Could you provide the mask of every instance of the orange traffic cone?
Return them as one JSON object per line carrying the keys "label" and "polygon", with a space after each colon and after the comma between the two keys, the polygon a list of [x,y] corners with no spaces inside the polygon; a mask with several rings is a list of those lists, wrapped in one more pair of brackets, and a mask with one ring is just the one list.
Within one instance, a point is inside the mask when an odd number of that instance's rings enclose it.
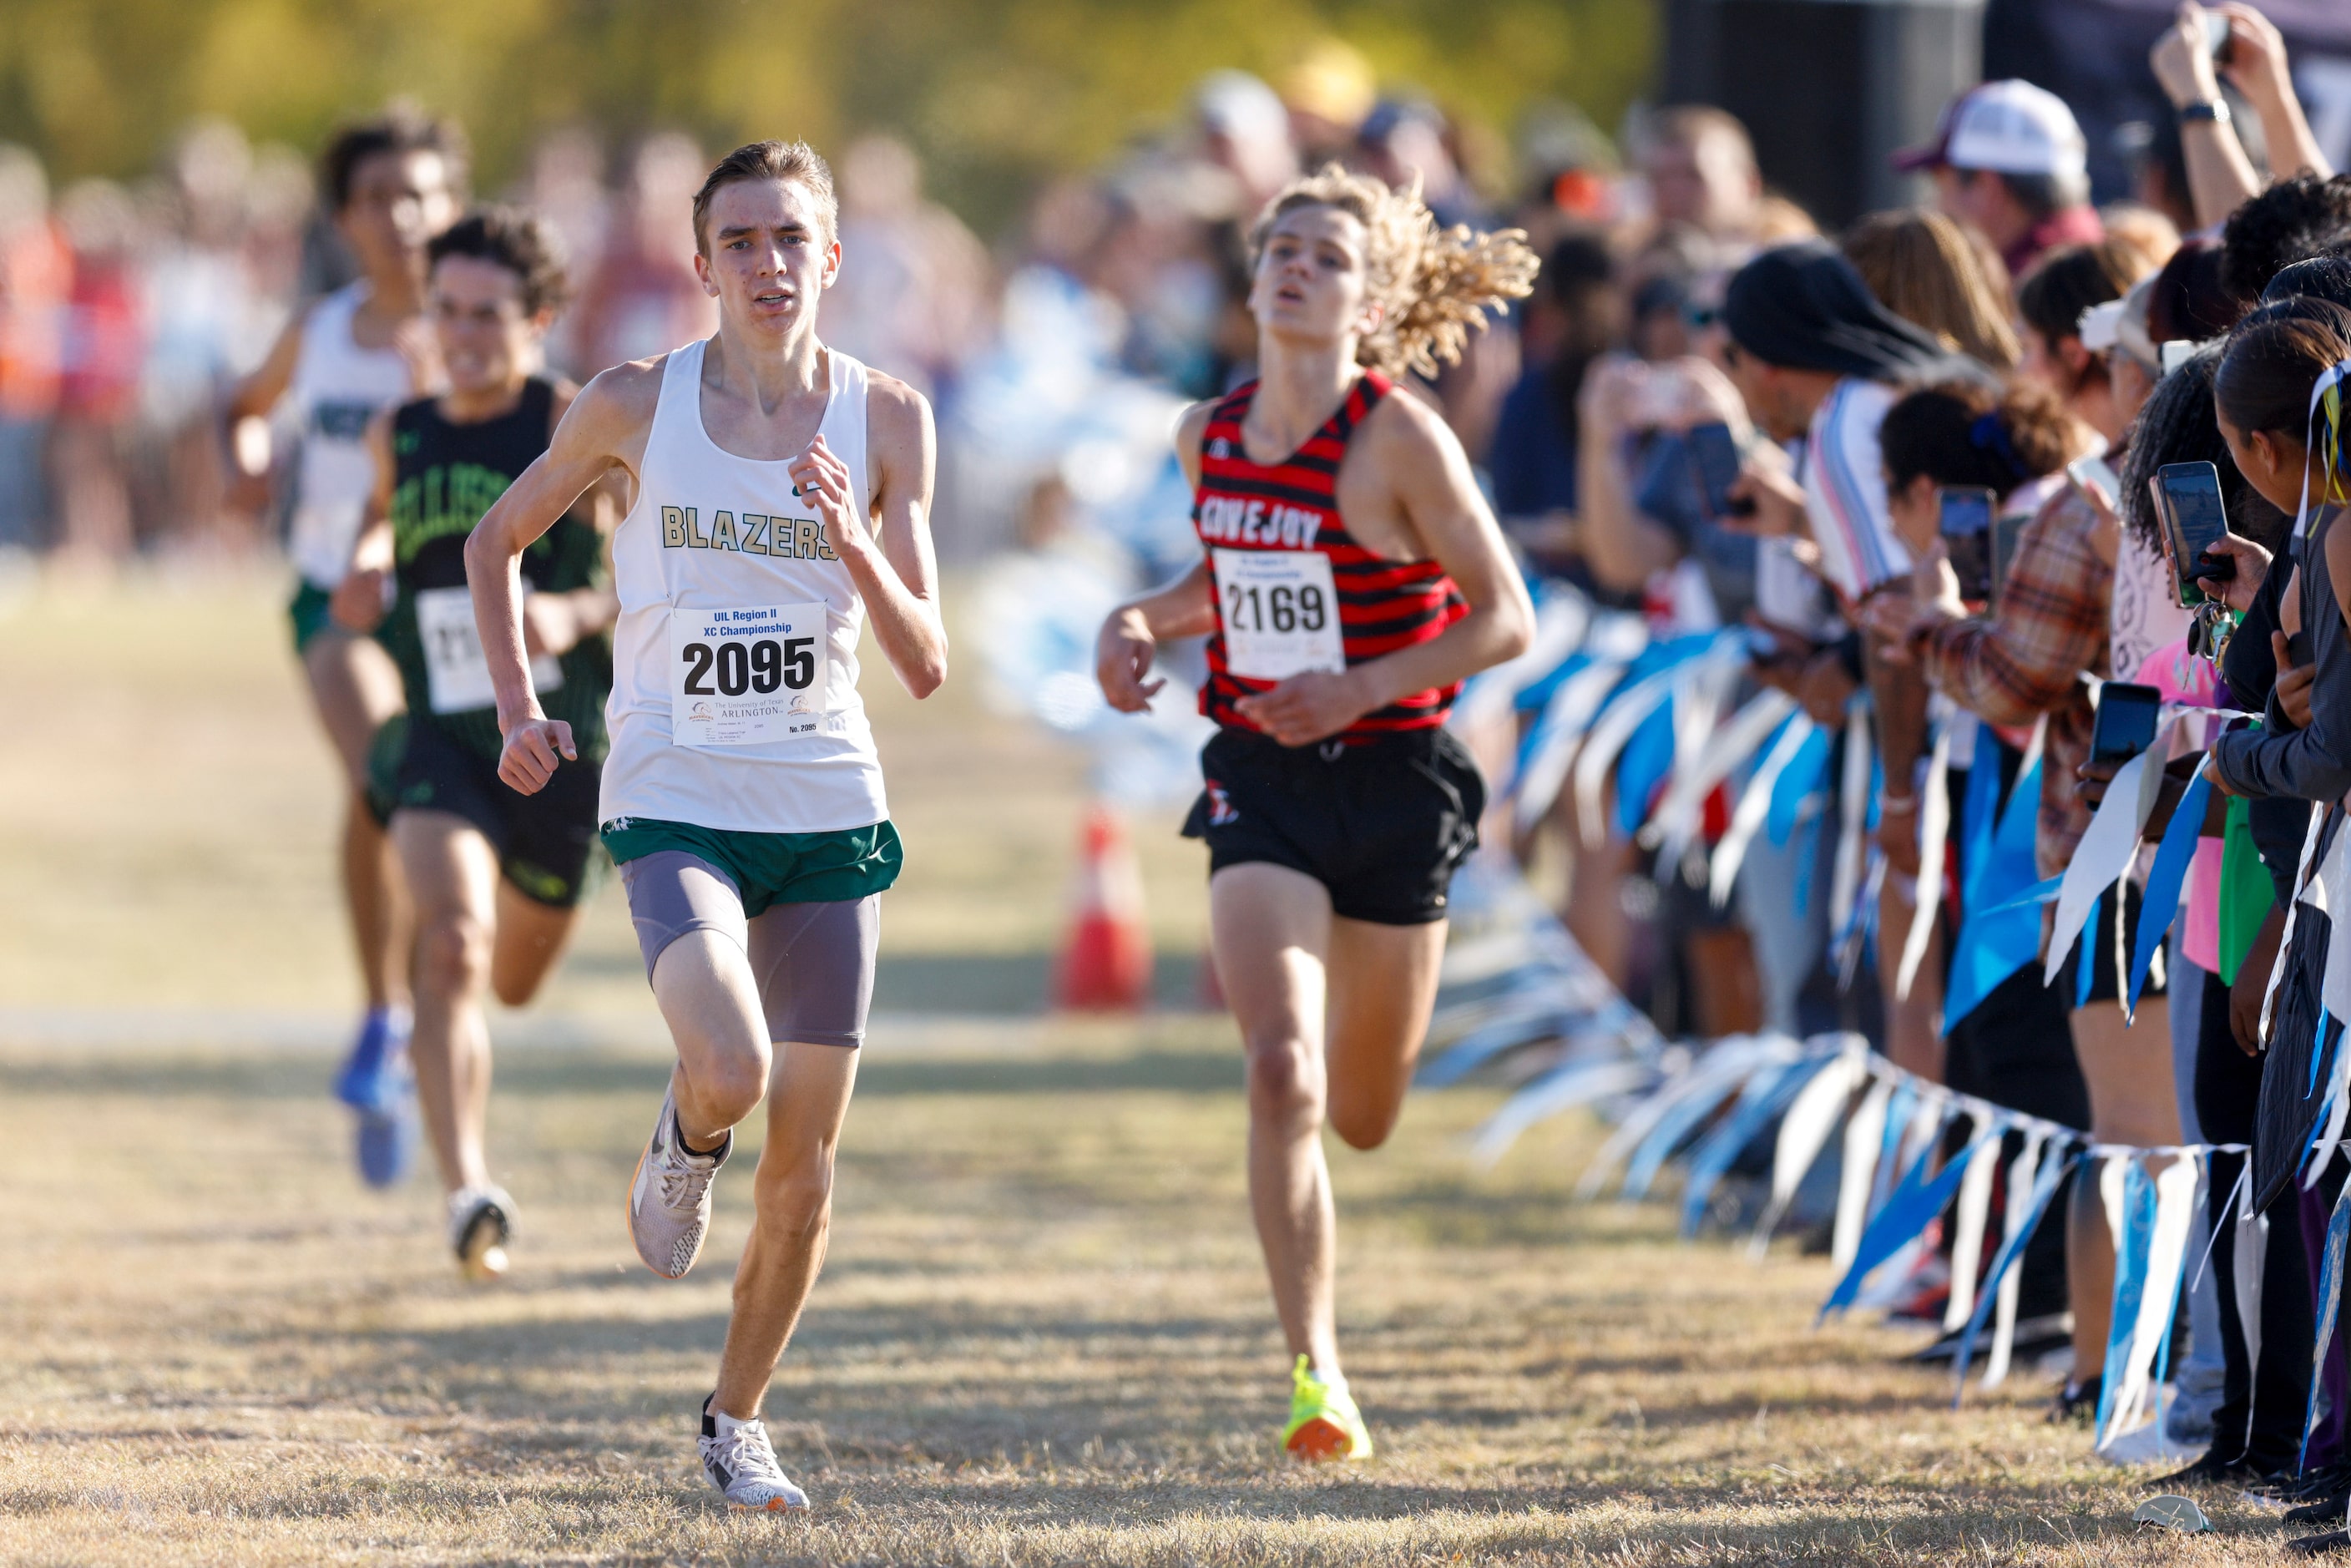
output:
{"label": "orange traffic cone", "polygon": [[1074,910],[1055,971],[1055,1004],[1063,1009],[1095,1011],[1134,1011],[1144,1006],[1150,997],[1153,955],[1144,920],[1141,873],[1120,817],[1107,806],[1098,804],[1088,813],[1081,838],[1081,858],[1074,891]]}

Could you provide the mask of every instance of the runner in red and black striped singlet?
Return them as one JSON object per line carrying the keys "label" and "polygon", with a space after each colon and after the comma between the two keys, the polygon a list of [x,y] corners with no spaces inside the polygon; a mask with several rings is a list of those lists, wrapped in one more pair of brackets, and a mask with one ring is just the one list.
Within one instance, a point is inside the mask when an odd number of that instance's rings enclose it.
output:
{"label": "runner in red and black striped singlet", "polygon": [[[1468,612],[1468,603],[1437,560],[1396,561],[1368,550],[1349,533],[1339,512],[1335,484],[1350,435],[1394,386],[1387,376],[1366,371],[1334,413],[1293,455],[1275,465],[1260,465],[1247,457],[1242,428],[1259,383],[1249,382],[1222,399],[1203,431],[1200,480],[1192,516],[1213,569],[1219,550],[1313,551],[1328,559],[1338,596],[1338,620],[1345,664],[1351,666],[1433,639]],[[1249,587],[1217,579],[1217,629],[1206,645],[1209,676],[1200,694],[1200,712],[1224,727],[1257,729],[1234,706],[1241,697],[1272,689],[1279,680],[1249,678],[1228,669],[1226,632],[1228,592],[1241,596],[1232,612],[1269,619],[1276,611],[1249,601]],[[1460,687],[1457,683],[1411,695],[1359,718],[1336,738],[1357,745],[1383,734],[1442,727]],[[1320,615],[1319,597],[1310,586],[1306,602],[1276,607],[1301,618]]]}

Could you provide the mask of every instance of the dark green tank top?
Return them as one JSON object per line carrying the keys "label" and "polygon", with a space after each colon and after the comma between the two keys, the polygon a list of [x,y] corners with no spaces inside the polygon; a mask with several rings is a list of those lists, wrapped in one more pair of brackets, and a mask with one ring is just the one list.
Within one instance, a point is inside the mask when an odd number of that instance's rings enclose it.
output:
{"label": "dark green tank top", "polygon": [[[394,538],[397,597],[379,636],[401,669],[410,714],[431,721],[485,758],[496,758],[503,744],[471,611],[463,549],[484,513],[549,444],[554,387],[534,376],[513,411],[494,420],[455,424],[442,416],[436,398],[416,400],[396,409],[391,432],[395,479],[389,512]],[[609,632],[585,638],[558,660],[533,660],[534,685],[546,715],[569,723],[582,759],[600,762],[607,748],[603,711],[613,676]],[[525,550],[520,567],[526,591],[562,591],[600,585],[604,580],[601,540],[593,525],[568,514]]]}

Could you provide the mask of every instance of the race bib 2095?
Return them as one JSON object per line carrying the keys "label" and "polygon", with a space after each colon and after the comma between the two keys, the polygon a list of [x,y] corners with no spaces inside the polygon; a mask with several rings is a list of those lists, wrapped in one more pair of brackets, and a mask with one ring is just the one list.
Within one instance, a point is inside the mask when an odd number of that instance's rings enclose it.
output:
{"label": "race bib 2095", "polygon": [[756,745],[816,733],[822,720],[831,681],[825,605],[819,603],[670,612],[672,736],[674,744],[701,747]]}

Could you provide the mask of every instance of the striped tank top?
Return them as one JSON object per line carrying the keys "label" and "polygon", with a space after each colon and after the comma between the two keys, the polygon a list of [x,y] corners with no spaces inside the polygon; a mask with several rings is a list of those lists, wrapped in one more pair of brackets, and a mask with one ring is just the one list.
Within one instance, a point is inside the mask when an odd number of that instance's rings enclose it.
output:
{"label": "striped tank top", "polygon": [[[1339,514],[1335,480],[1352,433],[1393,386],[1388,377],[1366,371],[1328,421],[1281,463],[1263,465],[1248,458],[1241,429],[1259,383],[1241,385],[1217,405],[1202,435],[1201,476],[1192,518],[1211,566],[1217,624],[1206,647],[1209,676],[1200,694],[1200,712],[1224,727],[1255,730],[1234,704],[1308,670],[1339,671],[1436,638],[1468,610],[1456,585],[1436,560],[1401,562],[1373,553],[1351,536]],[[1337,737],[1350,744],[1443,725],[1459,688],[1458,684],[1417,692],[1359,718]]]}

